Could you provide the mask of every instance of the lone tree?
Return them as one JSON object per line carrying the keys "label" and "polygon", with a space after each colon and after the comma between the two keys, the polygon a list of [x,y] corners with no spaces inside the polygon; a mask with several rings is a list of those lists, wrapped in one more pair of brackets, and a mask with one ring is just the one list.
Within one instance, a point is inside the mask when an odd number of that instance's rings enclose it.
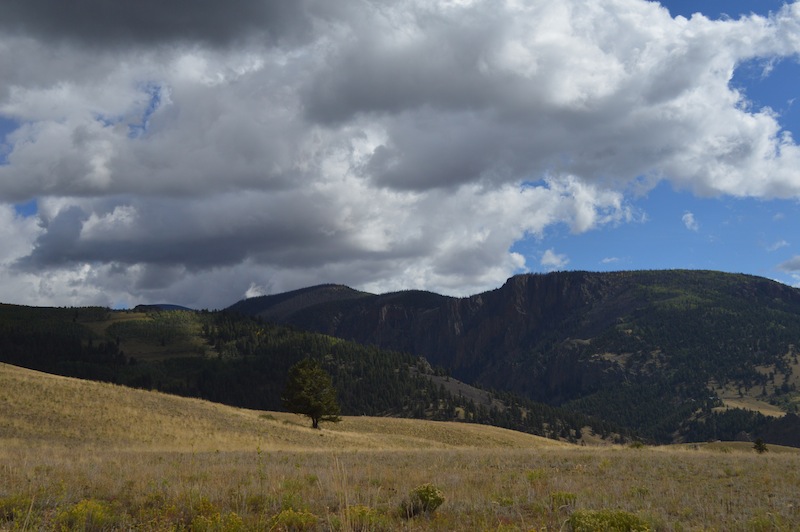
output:
{"label": "lone tree", "polygon": [[757,438],[754,443],[753,448],[758,454],[762,454],[768,451],[768,449],[764,441],[760,438]]}
{"label": "lone tree", "polygon": [[288,381],[282,399],[284,407],[290,412],[306,416],[312,419],[312,428],[319,428],[319,421],[340,422],[339,416],[340,410],[330,376],[321,366],[318,361],[308,358],[299,362],[290,368],[288,374]]}

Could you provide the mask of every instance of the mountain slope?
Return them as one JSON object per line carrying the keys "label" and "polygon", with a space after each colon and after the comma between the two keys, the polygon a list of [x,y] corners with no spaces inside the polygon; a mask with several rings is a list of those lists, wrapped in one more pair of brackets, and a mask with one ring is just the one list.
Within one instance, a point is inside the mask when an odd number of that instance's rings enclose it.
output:
{"label": "mountain slope", "polygon": [[[496,290],[461,299],[414,291],[362,297],[345,301],[327,301],[282,315],[279,322],[363,343],[421,355],[467,383],[519,393],[531,399],[571,407],[644,432],[659,441],[666,441],[721,403],[717,396],[731,387],[794,410],[798,379],[796,346],[800,346],[800,291],[762,278],[717,272],[680,270],[602,273],[566,272],[515,276]],[[254,315],[269,316],[273,306],[269,299],[248,300],[248,311]]]}

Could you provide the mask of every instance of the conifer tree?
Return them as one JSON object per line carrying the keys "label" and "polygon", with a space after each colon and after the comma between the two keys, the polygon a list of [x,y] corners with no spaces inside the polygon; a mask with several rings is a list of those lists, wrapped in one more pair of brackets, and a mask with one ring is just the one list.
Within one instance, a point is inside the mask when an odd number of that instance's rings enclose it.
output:
{"label": "conifer tree", "polygon": [[284,407],[290,412],[306,416],[312,419],[312,428],[319,428],[319,421],[338,422],[340,410],[330,375],[322,368],[318,361],[307,357],[290,368],[288,374],[288,381],[282,399]]}
{"label": "conifer tree", "polygon": [[768,449],[764,441],[760,438],[757,438],[754,443],[753,448],[757,453],[762,454],[768,451]]}

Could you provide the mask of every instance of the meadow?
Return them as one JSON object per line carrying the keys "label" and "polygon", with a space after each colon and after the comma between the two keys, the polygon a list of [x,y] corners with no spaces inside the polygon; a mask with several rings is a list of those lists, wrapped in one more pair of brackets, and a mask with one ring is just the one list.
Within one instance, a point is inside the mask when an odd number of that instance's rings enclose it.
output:
{"label": "meadow", "polygon": [[[251,411],[186,398],[60,377],[0,364],[0,530],[594,530],[618,526],[617,530],[800,530],[800,454],[794,449],[770,446],[767,453],[757,454],[749,443],[721,443],[662,447],[578,446],[487,426],[386,418],[344,417],[340,424],[323,424],[322,430],[312,430],[307,419],[284,413]],[[441,506],[419,504],[420,493],[444,497]]]}

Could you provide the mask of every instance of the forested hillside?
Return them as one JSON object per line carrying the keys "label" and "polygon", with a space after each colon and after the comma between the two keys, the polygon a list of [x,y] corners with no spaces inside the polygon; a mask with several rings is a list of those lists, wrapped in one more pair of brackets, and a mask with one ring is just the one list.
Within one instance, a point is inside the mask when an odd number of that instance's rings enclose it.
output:
{"label": "forested hillside", "polygon": [[602,436],[619,436],[612,425],[581,415],[510,395],[477,391],[469,396],[451,392],[442,380],[450,381],[441,371],[436,376],[427,361],[406,353],[383,350],[327,336],[270,324],[232,312],[200,312],[141,307],[134,311],[113,311],[102,308],[53,309],[0,305],[0,361],[24,367],[64,375],[195,397],[252,409],[281,410],[281,397],[289,367],[306,356],[318,359],[332,376],[344,415],[377,415],[484,423],[575,442],[588,425]]}
{"label": "forested hillside", "polygon": [[[603,418],[660,442],[684,438],[733,437],[742,432],[757,433],[770,422],[753,413],[720,411],[725,394],[733,393],[796,411],[799,373],[796,347],[800,345],[800,290],[762,278],[716,272],[683,270],[598,273],[564,272],[515,276],[499,289],[466,298],[454,298],[414,291],[335,300],[326,286],[327,297],[314,304],[313,291],[303,290],[303,304],[279,317],[283,323],[367,344],[421,355],[461,380],[484,387],[503,389],[525,397]],[[232,307],[257,315],[271,315],[277,297],[287,309],[291,293],[245,301]]]}

